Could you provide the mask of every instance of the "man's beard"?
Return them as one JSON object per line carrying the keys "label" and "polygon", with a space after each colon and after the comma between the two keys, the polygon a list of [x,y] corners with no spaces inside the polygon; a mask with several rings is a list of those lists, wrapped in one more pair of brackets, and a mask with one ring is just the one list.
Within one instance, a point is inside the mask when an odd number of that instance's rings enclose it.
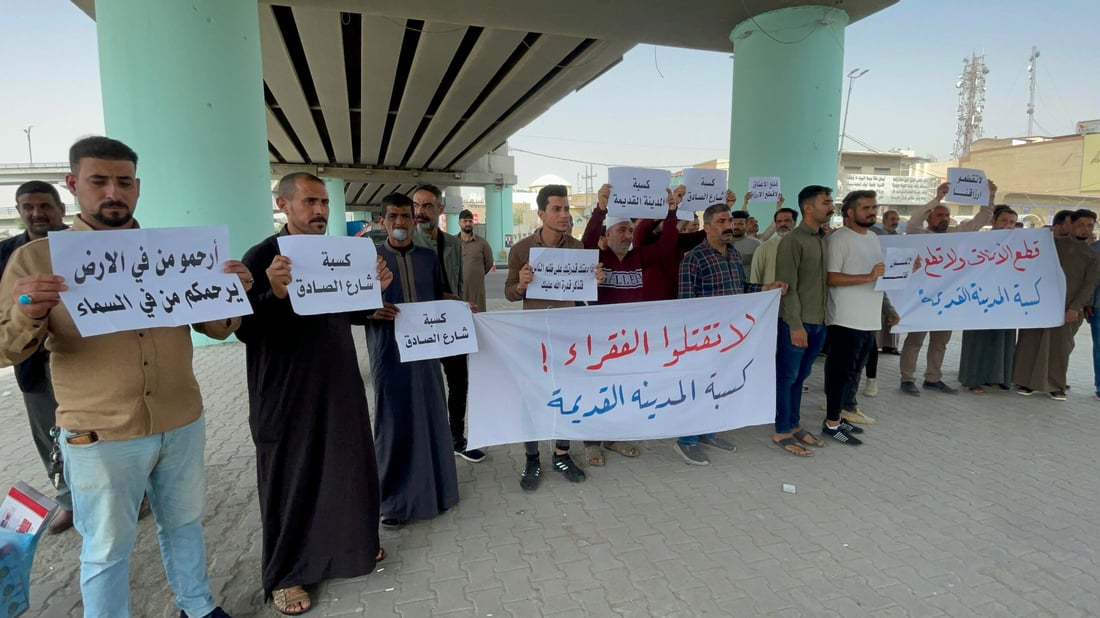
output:
{"label": "man's beard", "polygon": [[463,232],[468,234],[472,234],[473,230],[473,226],[467,226],[462,228],[461,228]]}
{"label": "man's beard", "polygon": [[430,220],[423,221],[418,221],[417,224],[418,229],[426,233],[436,227],[435,223]]}
{"label": "man's beard", "polygon": [[854,220],[856,225],[860,226],[864,228],[870,228],[874,226],[877,221],[873,218],[868,221]]}
{"label": "man's beard", "polygon": [[111,227],[123,227],[129,224],[133,219],[132,214],[128,212],[122,216],[116,217],[106,217],[101,211],[93,214],[93,219],[106,226]]}
{"label": "man's beard", "polygon": [[785,237],[786,235],[790,233],[791,230],[776,230],[776,234],[781,237]]}

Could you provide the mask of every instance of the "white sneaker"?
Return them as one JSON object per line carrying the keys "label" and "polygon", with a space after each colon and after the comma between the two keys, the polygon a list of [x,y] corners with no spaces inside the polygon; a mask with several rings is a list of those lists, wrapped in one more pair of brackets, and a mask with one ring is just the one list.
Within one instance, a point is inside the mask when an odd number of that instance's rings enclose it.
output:
{"label": "white sneaker", "polygon": [[866,381],[865,388],[863,392],[864,395],[870,397],[876,397],[878,393],[877,380],[868,378]]}

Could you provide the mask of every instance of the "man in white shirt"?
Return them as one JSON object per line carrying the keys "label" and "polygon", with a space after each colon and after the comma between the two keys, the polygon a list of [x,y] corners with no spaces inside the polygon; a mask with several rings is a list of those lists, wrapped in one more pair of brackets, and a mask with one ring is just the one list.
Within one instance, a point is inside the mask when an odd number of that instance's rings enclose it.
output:
{"label": "man in white shirt", "polygon": [[[861,371],[872,348],[876,345],[875,332],[879,330],[884,294],[874,290],[876,280],[884,273],[884,257],[877,235],[869,232],[876,220],[877,200],[875,191],[852,191],[844,198],[841,208],[846,224],[828,236],[827,299],[826,316],[830,346],[825,365],[826,418],[822,433],[844,444],[858,445],[863,442],[844,429],[847,423],[841,414],[862,416],[862,412],[853,405]],[[898,317],[895,311],[889,318],[890,325],[897,324]],[[844,403],[849,403],[853,409],[843,411]]]}

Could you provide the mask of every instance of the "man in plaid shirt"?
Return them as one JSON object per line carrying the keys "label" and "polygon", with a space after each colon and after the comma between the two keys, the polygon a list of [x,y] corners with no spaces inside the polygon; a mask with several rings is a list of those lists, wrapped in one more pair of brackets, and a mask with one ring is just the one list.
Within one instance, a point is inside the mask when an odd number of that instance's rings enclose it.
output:
{"label": "man in plaid shirt", "polygon": [[[696,298],[756,292],[778,288],[786,292],[787,285],[780,281],[764,285],[749,283],[740,254],[733,244],[734,239],[730,209],[726,204],[715,204],[704,210],[703,219],[706,240],[685,255],[679,269],[679,298]],[[699,443],[731,452],[737,448],[730,442],[713,434],[680,437],[675,446],[676,451],[689,465],[708,465],[709,461]]]}

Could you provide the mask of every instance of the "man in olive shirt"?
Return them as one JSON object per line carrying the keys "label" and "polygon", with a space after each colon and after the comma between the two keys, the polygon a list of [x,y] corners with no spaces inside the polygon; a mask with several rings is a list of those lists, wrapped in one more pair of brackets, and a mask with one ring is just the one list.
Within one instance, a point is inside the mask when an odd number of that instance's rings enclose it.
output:
{"label": "man in olive shirt", "polygon": [[[788,283],[788,293],[781,298],[776,359],[776,417],[774,442],[789,452],[805,455],[807,451],[792,446],[791,439],[798,445],[824,446],[823,440],[800,427],[800,409],[803,382],[810,375],[813,364],[825,341],[827,262],[828,251],[821,227],[829,222],[834,210],[830,188],[811,184],[800,191],[798,201],[803,217],[802,223],[780,241],[776,257],[776,278]],[[862,434],[860,429],[842,421],[841,430]]]}
{"label": "man in olive shirt", "polygon": [[[48,237],[26,244],[11,257],[0,285],[0,360],[8,366],[28,358],[44,340],[50,353],[66,478],[71,491],[75,527],[83,537],[80,581],[86,618],[125,618],[130,616],[129,569],[142,493],[147,493],[153,510],[165,569],[183,617],[222,618],[228,616],[214,602],[207,576],[203,532],[205,434],[201,394],[193,372],[190,327],[153,327],[83,338],[58,293],[66,289],[64,277],[53,274]],[[139,196],[140,181],[136,176],[137,155],[126,144],[104,137],[88,137],[72,145],[66,184],[78,202],[80,212],[70,234],[138,227],[132,215]],[[238,328],[240,318],[194,324],[195,330],[222,340]],[[244,290],[251,289],[252,277],[240,261],[225,262],[224,272],[237,274]]]}

